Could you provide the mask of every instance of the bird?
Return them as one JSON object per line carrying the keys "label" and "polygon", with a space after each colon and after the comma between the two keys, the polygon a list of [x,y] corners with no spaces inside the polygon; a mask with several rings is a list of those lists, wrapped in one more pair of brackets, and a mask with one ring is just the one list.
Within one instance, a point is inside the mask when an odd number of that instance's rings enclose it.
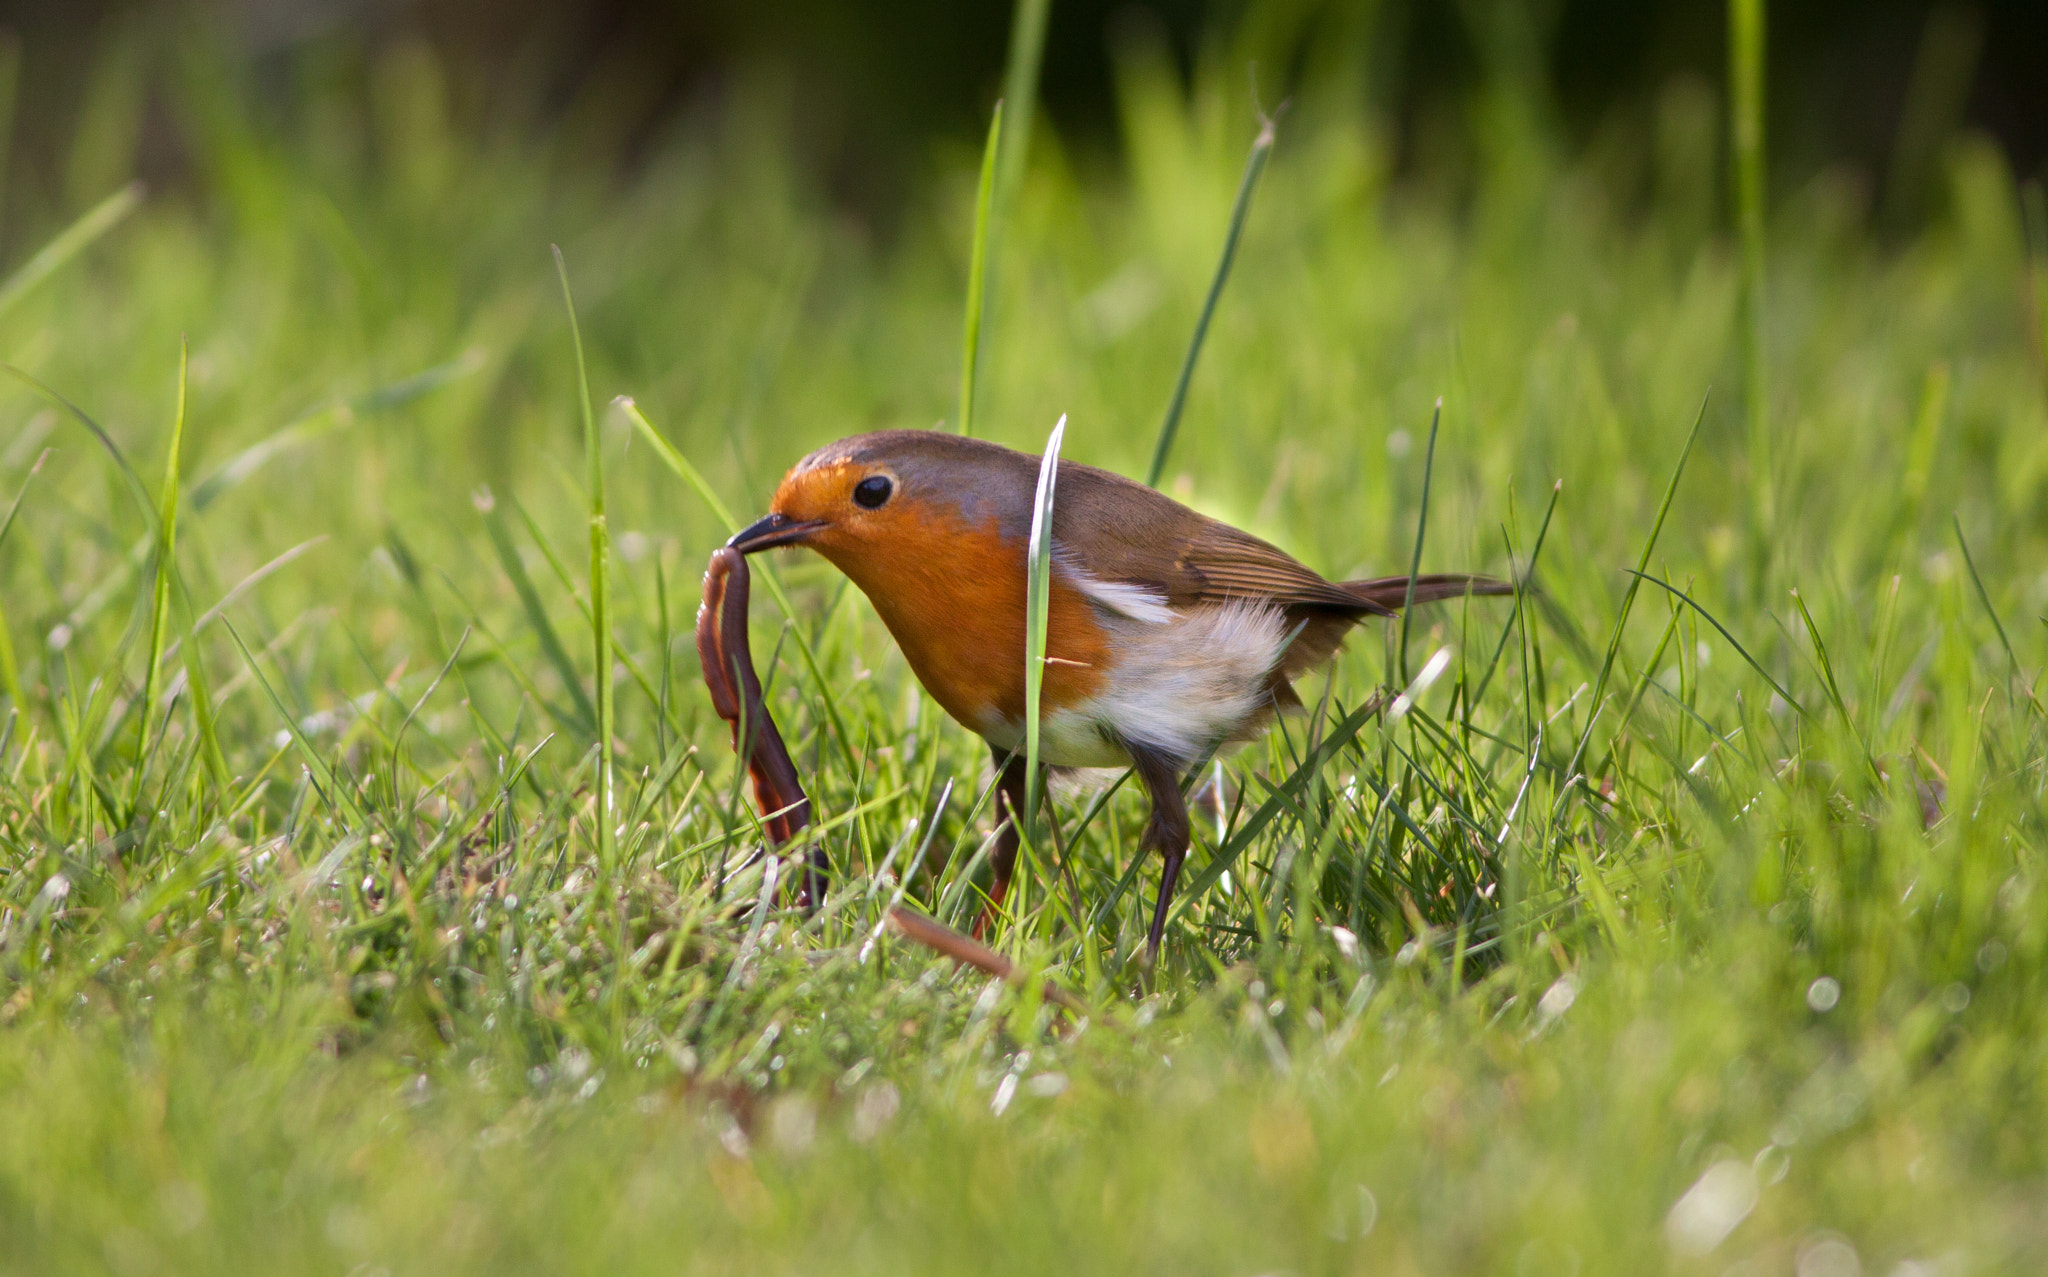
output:
{"label": "bird", "polygon": [[[1191,831],[1181,776],[1217,749],[1253,739],[1280,713],[1302,708],[1292,683],[1331,659],[1352,627],[1370,617],[1393,617],[1406,602],[1510,593],[1511,585],[1482,575],[1440,574],[1332,582],[1275,546],[1112,471],[1059,459],[1051,521],[1050,586],[1040,709],[1040,763],[1056,769],[1130,768],[1152,802],[1141,845],[1164,860],[1144,961],[1156,958]],[[1025,666],[1028,545],[1041,458],[988,441],[932,429],[861,433],[817,449],[798,461],[781,480],[766,515],[733,535],[727,545],[744,556],[777,547],[805,547],[824,557],[865,594],[925,689],[950,716],[988,743],[998,775],[998,823],[983,925],[1001,908],[1014,871],[1026,782]]]}

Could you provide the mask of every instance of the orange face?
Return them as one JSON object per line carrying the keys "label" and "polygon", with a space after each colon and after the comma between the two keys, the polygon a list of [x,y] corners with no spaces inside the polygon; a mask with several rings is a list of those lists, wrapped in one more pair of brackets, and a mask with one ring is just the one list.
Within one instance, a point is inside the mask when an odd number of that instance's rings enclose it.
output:
{"label": "orange face", "polygon": [[[996,718],[1021,722],[1026,581],[1024,547],[1003,537],[994,515],[976,524],[945,498],[906,490],[887,466],[849,460],[831,461],[794,471],[780,484],[769,516],[734,540],[747,551],[769,545],[802,545],[814,549],[845,573],[870,600],[921,682],[954,718],[986,735]],[[1081,594],[1056,580],[1051,600],[1044,696],[1047,709],[1089,698],[1098,689],[1107,667],[1107,639]]]}
{"label": "orange face", "polygon": [[892,546],[899,546],[917,518],[905,513],[918,503],[898,499],[898,479],[888,468],[843,460],[796,471],[785,477],[772,502],[772,512],[792,522],[817,525],[796,543],[810,546],[839,564],[838,552],[854,555],[884,553]]}

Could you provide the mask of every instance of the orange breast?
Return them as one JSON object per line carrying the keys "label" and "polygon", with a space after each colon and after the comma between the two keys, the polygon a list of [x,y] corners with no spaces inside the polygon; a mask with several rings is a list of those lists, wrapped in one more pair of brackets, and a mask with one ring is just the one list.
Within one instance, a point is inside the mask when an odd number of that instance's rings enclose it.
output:
{"label": "orange breast", "polygon": [[[824,536],[812,543],[867,595],[923,685],[949,714],[972,730],[981,731],[992,713],[1020,722],[1024,713],[1024,645],[1027,578],[1024,546],[1003,540],[993,519],[983,526],[971,526],[949,511],[926,509],[905,512],[885,542],[853,541]],[[1109,641],[1084,597],[1056,579],[1050,600],[1042,713],[1092,698],[1107,676]]]}

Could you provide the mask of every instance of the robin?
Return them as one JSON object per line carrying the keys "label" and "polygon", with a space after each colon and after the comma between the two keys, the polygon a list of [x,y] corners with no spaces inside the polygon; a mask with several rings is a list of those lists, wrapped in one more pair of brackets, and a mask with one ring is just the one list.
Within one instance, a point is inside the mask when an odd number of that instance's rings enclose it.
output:
{"label": "robin", "polygon": [[[1142,843],[1165,861],[1146,954],[1156,954],[1191,830],[1179,778],[1216,747],[1253,738],[1280,712],[1302,707],[1291,682],[1330,659],[1352,626],[1370,616],[1393,616],[1411,594],[1406,576],[1333,583],[1272,545],[1112,472],[1063,460],[1058,465],[1040,726],[1040,760],[1055,768],[1130,767],[1153,803]],[[991,855],[990,909],[1001,906],[1014,869],[1025,784],[1025,649],[1028,540],[1040,459],[993,443],[933,431],[891,430],[853,436],[810,453],[783,477],[769,513],[727,542],[743,555],[778,546],[807,546],[835,565],[867,596],[924,687],[953,718],[989,742],[999,773],[999,834]],[[1415,577],[1411,595],[1416,602],[1511,590],[1499,580],[1456,574]]]}

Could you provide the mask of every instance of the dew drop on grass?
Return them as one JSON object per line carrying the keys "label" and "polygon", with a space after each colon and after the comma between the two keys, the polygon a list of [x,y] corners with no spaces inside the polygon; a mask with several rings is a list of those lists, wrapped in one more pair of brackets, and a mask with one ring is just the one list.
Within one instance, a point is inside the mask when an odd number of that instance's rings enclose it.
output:
{"label": "dew drop on grass", "polygon": [[778,1099],[770,1109],[767,1124],[771,1140],[777,1149],[787,1154],[802,1154],[810,1148],[815,1139],[817,1106],[807,1095],[791,1094]]}
{"label": "dew drop on grass", "polygon": [[1559,977],[1544,993],[1538,1003],[1538,1015],[1546,1022],[1553,1021],[1565,1014],[1575,1002],[1578,990],[1578,981],[1574,976],[1567,974]]}
{"label": "dew drop on grass", "polygon": [[1854,1247],[1844,1237],[1828,1234],[1809,1241],[1800,1248],[1795,1269],[1797,1277],[1861,1277],[1860,1259]]}
{"label": "dew drop on grass", "polygon": [[1761,1185],[1774,1185],[1783,1181],[1789,1173],[1791,1162],[1790,1154],[1775,1142],[1760,1150],[1751,1163]]}
{"label": "dew drop on grass", "polygon": [[855,1105],[850,1133],[856,1141],[865,1143],[874,1139],[892,1122],[900,1107],[900,1094],[893,1084],[885,1080],[876,1082],[864,1090]]}
{"label": "dew drop on grass", "polygon": [[1758,1202],[1759,1188],[1753,1168],[1733,1159],[1716,1162],[1678,1199],[1666,1217],[1665,1230],[1668,1243],[1678,1254],[1696,1256],[1712,1252],[1749,1214]]}
{"label": "dew drop on grass", "polygon": [[1833,977],[1822,976],[1812,981],[1806,992],[1806,1002],[1810,1009],[1817,1013],[1825,1013],[1832,1010],[1839,1002],[1841,993],[1840,985]]}
{"label": "dew drop on grass", "polygon": [[1343,1242],[1362,1238],[1370,1234],[1376,1225],[1378,1213],[1377,1201],[1369,1188],[1362,1184],[1338,1187],[1333,1196],[1330,1213],[1325,1232],[1332,1241]]}
{"label": "dew drop on grass", "polygon": [[1041,1098],[1049,1098],[1059,1096],[1068,1088],[1069,1082],[1065,1074],[1054,1072],[1035,1075],[1025,1085],[1029,1094]]}

